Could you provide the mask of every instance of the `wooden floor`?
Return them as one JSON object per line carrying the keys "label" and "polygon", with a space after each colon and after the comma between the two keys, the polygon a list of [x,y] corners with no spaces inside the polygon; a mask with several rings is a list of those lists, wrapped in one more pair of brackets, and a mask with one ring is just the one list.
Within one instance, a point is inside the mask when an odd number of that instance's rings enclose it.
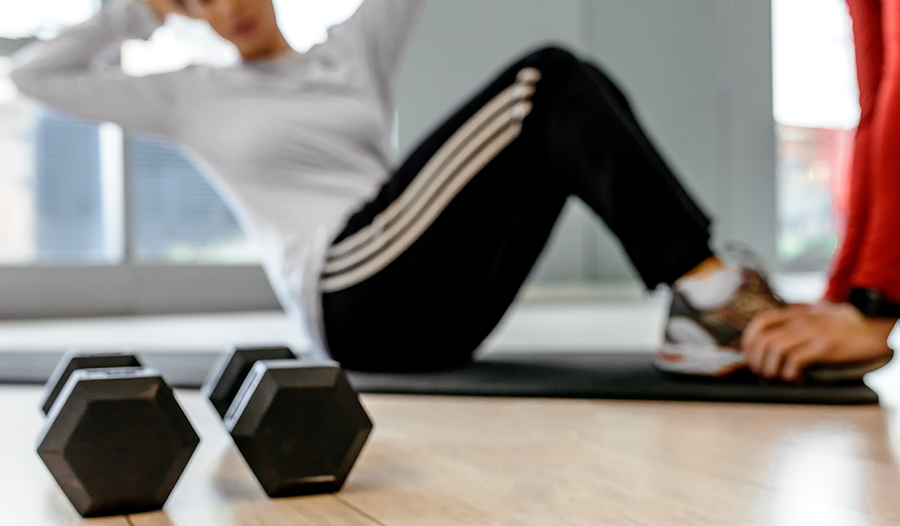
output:
{"label": "wooden floor", "polygon": [[302,499],[267,500],[210,407],[197,392],[179,391],[179,398],[204,440],[163,512],[81,522],[35,454],[35,439],[44,422],[38,407],[40,387],[0,387],[0,524],[36,526],[70,524],[154,526],[233,525],[298,525],[401,526],[482,524],[675,525],[861,525],[900,524],[900,426],[897,400],[888,396],[883,407],[819,407],[587,401],[475,399],[369,396],[364,399],[377,428],[342,493]]}
{"label": "wooden floor", "polygon": [[195,392],[179,392],[180,400],[203,438],[199,449],[162,513],[81,522],[36,456],[34,440],[44,422],[38,408],[40,388],[0,386],[0,524],[31,526],[78,524],[151,526],[310,525],[390,526],[483,525],[681,525],[900,525],[900,473],[897,405],[890,401],[883,407],[820,407],[585,401],[474,399],[371,396],[363,398],[377,428],[343,491],[337,495],[268,501],[238,454],[210,406]]}

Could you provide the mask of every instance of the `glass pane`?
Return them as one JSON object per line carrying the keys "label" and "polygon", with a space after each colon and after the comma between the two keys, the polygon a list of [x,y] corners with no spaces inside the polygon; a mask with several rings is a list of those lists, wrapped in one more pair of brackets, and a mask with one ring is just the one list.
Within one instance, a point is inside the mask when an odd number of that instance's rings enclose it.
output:
{"label": "glass pane", "polygon": [[100,166],[100,139],[99,124],[80,120],[49,110],[40,110],[34,128],[34,163],[33,200],[35,216],[33,236],[36,246],[36,259],[40,261],[74,261],[85,262],[101,260],[103,256],[103,240],[102,189]]}
{"label": "glass pane", "polygon": [[36,252],[34,229],[35,219],[33,189],[34,156],[33,137],[37,113],[37,108],[19,98],[14,87],[8,77],[11,61],[0,56],[0,263],[4,264],[29,262],[33,260]]}
{"label": "glass pane", "polygon": [[[122,197],[115,191],[122,186],[115,181],[115,166],[108,161],[120,156],[121,140],[116,141],[116,131],[108,126],[80,120],[42,107],[20,95],[9,78],[13,62],[8,56],[0,56],[0,265],[114,263],[120,260],[122,244],[116,233],[121,230],[109,225],[121,223],[120,207],[114,205]],[[62,28],[87,18],[97,8],[94,0],[40,0],[20,4],[5,10],[0,26],[0,53],[11,54],[34,36],[51,37]]]}
{"label": "glass pane", "polygon": [[779,142],[778,187],[779,232],[778,251],[785,270],[804,271],[821,271],[825,269],[837,245],[839,230],[845,221],[848,197],[848,182],[854,132],[859,116],[851,27],[845,0],[773,0],[773,21],[774,103]]}
{"label": "glass pane", "polygon": [[195,165],[177,147],[159,139],[148,136],[134,135],[130,142],[132,189],[132,213],[134,257],[139,262],[189,263],[204,264],[245,264],[259,262],[258,247],[246,237],[232,214]]}
{"label": "glass pane", "polygon": [[[115,263],[121,257],[121,240],[112,234],[108,222],[121,223],[121,214],[107,202],[119,198],[110,191],[110,180],[105,159],[115,155],[114,150],[122,147],[113,141],[111,151],[105,138],[111,134],[101,132],[102,126],[43,108],[18,96],[8,83],[6,90],[14,94],[0,100],[0,264],[67,263]],[[9,78],[0,70],[0,85]],[[9,60],[0,57],[0,69],[6,61],[8,74]]]}

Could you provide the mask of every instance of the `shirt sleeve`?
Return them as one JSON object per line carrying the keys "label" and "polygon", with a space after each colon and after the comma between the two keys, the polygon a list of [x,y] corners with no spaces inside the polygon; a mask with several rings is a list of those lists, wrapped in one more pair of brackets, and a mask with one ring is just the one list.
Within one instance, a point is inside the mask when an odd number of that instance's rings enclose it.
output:
{"label": "shirt sleeve", "polygon": [[381,94],[388,101],[392,100],[394,85],[404,53],[425,0],[364,0],[358,11],[338,28],[339,32],[351,35],[359,40]]}
{"label": "shirt sleeve", "polygon": [[170,74],[141,77],[127,76],[119,67],[102,64],[102,57],[116,45],[128,39],[147,39],[161,24],[154,12],[142,0],[122,0],[103,9],[90,20],[63,33],[53,40],[35,43],[19,52],[14,58],[17,65],[10,77],[21,92],[57,109],[85,118],[118,123],[127,130],[165,135],[170,135],[170,122],[177,91],[173,86],[174,76]]}

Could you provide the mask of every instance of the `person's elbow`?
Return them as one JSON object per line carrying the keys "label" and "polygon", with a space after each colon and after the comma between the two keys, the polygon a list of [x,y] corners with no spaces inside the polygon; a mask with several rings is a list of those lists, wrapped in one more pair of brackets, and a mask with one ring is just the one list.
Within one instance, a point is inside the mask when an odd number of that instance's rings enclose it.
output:
{"label": "person's elbow", "polygon": [[10,79],[19,91],[27,95],[31,95],[32,88],[36,83],[34,77],[30,72],[26,66],[21,66],[13,69],[10,74]]}
{"label": "person's elbow", "polygon": [[34,98],[41,98],[42,86],[47,84],[48,80],[36,62],[37,49],[32,49],[26,48],[13,55],[13,68],[10,74],[10,79],[17,88],[19,92]]}
{"label": "person's elbow", "polygon": [[11,80],[20,94],[46,104],[53,104],[55,90],[50,87],[59,83],[48,77],[26,66],[12,70],[10,77]]}

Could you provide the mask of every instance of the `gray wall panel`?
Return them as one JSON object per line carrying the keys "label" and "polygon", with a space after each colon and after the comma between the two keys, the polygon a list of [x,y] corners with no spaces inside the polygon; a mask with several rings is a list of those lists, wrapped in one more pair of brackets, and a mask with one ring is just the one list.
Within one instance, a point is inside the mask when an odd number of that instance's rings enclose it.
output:
{"label": "gray wall panel", "polygon": [[405,152],[450,111],[491,78],[492,74],[525,51],[542,43],[554,42],[580,48],[582,0],[428,0],[418,29],[407,57],[398,86],[400,149]]}
{"label": "gray wall panel", "polygon": [[[547,43],[561,44],[574,49],[583,48],[583,1],[576,0],[428,0],[417,34],[411,48],[398,88],[400,151],[407,152],[447,114],[487,81],[502,67],[528,50]],[[535,278],[545,280],[582,280],[592,276],[591,228],[596,228],[583,212],[570,206],[559,222],[549,246],[534,272]]]}
{"label": "gray wall panel", "polygon": [[[399,121],[400,149],[404,152],[498,68],[531,47],[550,41],[568,44],[602,66],[623,86],[651,137],[704,209],[715,219],[716,240],[741,240],[774,262],[774,126],[771,109],[771,27],[769,2],[739,2],[735,0],[564,0],[430,0],[399,85]],[[594,218],[586,207],[569,204],[533,277],[545,281],[560,280],[633,279],[634,275],[614,238]]]}
{"label": "gray wall panel", "polygon": [[[640,0],[587,0],[585,24],[587,54],[622,86],[640,120],[660,151],[704,210],[717,218],[724,210],[720,207],[717,128],[717,94],[718,72],[716,0]],[[634,275],[617,242],[604,227],[596,231],[596,269],[592,277],[599,279],[626,279]]]}

